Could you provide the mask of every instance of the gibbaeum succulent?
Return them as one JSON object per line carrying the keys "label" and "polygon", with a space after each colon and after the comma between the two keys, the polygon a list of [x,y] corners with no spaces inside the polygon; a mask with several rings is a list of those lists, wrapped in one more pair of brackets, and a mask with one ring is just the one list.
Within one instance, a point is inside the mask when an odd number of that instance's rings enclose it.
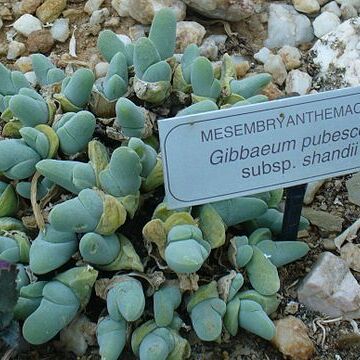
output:
{"label": "gibbaeum succulent", "polygon": [[[192,116],[221,109],[258,104],[268,100],[264,89],[272,81],[268,73],[252,73],[240,78],[232,55],[224,53],[215,64],[202,55],[198,44],[189,44],[183,54],[176,54],[176,14],[169,7],[157,11],[147,35],[133,42],[126,36],[107,29],[99,32],[97,48],[103,59],[108,62],[107,72],[97,79],[90,68],[81,68],[76,60],[61,70],[49,58],[41,54],[31,54],[31,65],[36,77],[36,85],[31,85],[23,74],[0,65],[0,277],[3,264],[14,269],[12,308],[4,314],[0,308],[0,324],[15,324],[20,319],[24,339],[31,344],[43,344],[53,339],[84,310],[97,317],[93,325],[102,360],[115,360],[122,357],[124,348],[130,345],[136,357],[145,360],[181,360],[190,358],[190,345],[187,339],[189,326],[202,341],[221,341],[224,332],[234,336],[241,331],[248,331],[270,341],[276,329],[269,316],[277,309],[280,303],[278,292],[281,286],[277,268],[302,258],[309,252],[308,244],[300,241],[278,241],[277,236],[282,232],[283,213],[279,210],[283,195],[282,189],[179,209],[169,209],[163,190],[164,176],[157,128],[163,117]],[[185,324],[176,312],[187,312]],[[309,223],[302,217],[300,227],[305,228]]]}

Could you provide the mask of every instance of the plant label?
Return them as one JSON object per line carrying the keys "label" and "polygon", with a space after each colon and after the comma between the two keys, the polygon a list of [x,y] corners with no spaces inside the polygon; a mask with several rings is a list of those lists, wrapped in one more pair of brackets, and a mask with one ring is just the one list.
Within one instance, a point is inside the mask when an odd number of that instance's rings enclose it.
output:
{"label": "plant label", "polygon": [[159,128],[167,203],[170,208],[179,208],[259,193],[282,187],[288,187],[355,172],[360,170],[360,86],[315,94],[288,98],[251,105],[188,116],[159,120]]}

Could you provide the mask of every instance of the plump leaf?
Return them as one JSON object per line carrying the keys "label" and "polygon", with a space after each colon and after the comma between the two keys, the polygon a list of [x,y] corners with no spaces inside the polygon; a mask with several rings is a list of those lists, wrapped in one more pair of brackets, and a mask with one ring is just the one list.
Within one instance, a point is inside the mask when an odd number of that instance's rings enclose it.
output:
{"label": "plump leaf", "polygon": [[165,60],[173,56],[175,50],[176,44],[176,16],[174,11],[169,8],[163,8],[156,13],[152,22],[151,28],[150,29],[149,38],[152,42],[156,48],[162,60]]}

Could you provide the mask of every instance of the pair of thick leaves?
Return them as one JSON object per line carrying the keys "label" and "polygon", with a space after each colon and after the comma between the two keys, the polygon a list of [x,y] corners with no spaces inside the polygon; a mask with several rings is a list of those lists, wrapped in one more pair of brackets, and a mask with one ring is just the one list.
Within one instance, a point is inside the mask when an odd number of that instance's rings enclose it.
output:
{"label": "pair of thick leaves", "polygon": [[280,281],[277,268],[292,262],[308,254],[309,248],[306,243],[298,241],[272,241],[270,229],[260,228],[251,234],[249,238],[245,236],[231,238],[228,254],[230,262],[237,268],[246,267],[250,282],[254,289],[260,293],[267,296],[275,294],[280,289]]}
{"label": "pair of thick leaves", "polygon": [[[41,284],[38,289],[33,289],[33,294],[38,293],[43,285],[41,293],[41,300],[36,310],[29,315],[26,319],[23,326],[23,334],[25,339],[32,344],[38,345],[46,342],[53,338],[57,333],[72,321],[80,309],[83,309],[89,301],[92,289],[98,274],[93,268],[88,266],[74,268],[58,275],[51,281],[46,284]],[[23,309],[22,311],[27,311],[30,309]]]}

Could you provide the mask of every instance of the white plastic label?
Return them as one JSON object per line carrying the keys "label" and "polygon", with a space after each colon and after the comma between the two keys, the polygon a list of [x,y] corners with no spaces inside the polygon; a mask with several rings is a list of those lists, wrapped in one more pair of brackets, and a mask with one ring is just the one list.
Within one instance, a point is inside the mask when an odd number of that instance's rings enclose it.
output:
{"label": "white plastic label", "polygon": [[252,105],[181,117],[159,120],[159,128],[167,203],[170,208],[178,208],[211,202],[258,193],[282,187],[288,187],[355,172],[360,170],[360,86],[310,95],[288,98]]}

